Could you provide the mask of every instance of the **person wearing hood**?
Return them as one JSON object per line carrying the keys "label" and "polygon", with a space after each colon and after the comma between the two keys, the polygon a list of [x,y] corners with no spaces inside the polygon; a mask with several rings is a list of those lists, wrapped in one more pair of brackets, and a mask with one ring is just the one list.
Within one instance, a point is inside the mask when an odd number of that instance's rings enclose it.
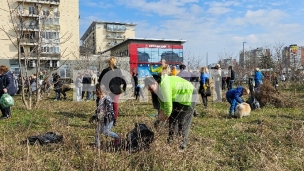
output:
{"label": "person wearing hood", "polygon": [[238,86],[237,88],[229,90],[226,94],[226,98],[227,100],[230,104],[229,116],[227,117],[231,118],[233,116],[232,113],[235,112],[237,104],[243,102],[241,98],[242,95],[248,95],[250,92],[248,88],[245,88],[241,86]]}
{"label": "person wearing hood", "polygon": [[[12,96],[17,92],[17,88],[14,85],[14,81],[13,74],[9,71],[7,66],[3,65],[1,65],[0,68],[0,97],[5,93],[7,93]],[[1,119],[6,119],[10,117],[11,117],[11,109],[10,107],[6,108],[2,108],[0,104],[0,108],[2,115]]]}

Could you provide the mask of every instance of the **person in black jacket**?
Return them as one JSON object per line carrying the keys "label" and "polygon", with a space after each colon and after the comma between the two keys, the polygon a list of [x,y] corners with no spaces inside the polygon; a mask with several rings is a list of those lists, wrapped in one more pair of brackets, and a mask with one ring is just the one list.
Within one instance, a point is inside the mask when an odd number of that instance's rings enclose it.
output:
{"label": "person in black jacket", "polygon": [[[99,84],[104,85],[106,89],[110,92],[110,97],[112,98],[113,102],[113,106],[115,117],[114,122],[114,126],[115,126],[117,118],[118,118],[118,107],[119,95],[125,91],[126,89],[126,82],[123,78],[121,70],[116,67],[116,63],[117,61],[115,57],[110,57],[110,58],[108,61],[109,67],[103,70],[100,75],[98,80]],[[99,101],[98,97],[96,101]],[[123,87],[120,86],[124,85],[123,86]]]}
{"label": "person in black jacket", "polygon": [[134,96],[136,96],[136,90],[138,83],[138,74],[134,72],[132,76],[134,83],[133,87],[134,89]]}
{"label": "person in black jacket", "polygon": [[232,66],[229,66],[228,68],[229,72],[228,70],[228,76],[226,81],[228,86],[228,91],[232,89],[233,87],[234,82],[235,78],[235,72],[232,68]]}
{"label": "person in black jacket", "polygon": [[54,101],[60,100],[60,95],[62,87],[62,80],[61,82],[60,77],[56,72],[53,76],[54,90],[56,95]]}
{"label": "person in black jacket", "polygon": [[92,78],[91,74],[87,71],[85,71],[82,82],[83,84],[82,95],[82,99],[84,99],[84,95],[86,92],[86,95],[87,101],[91,100],[91,95],[92,87],[91,89]]}
{"label": "person in black jacket", "polygon": [[[17,89],[14,85],[14,81],[13,74],[9,71],[7,66],[3,65],[1,65],[0,68],[0,97],[5,93],[7,93],[12,96],[17,93]],[[6,108],[2,108],[0,104],[0,109],[2,113],[2,115],[1,119],[6,119],[10,117],[11,115],[11,111],[10,107]]]}

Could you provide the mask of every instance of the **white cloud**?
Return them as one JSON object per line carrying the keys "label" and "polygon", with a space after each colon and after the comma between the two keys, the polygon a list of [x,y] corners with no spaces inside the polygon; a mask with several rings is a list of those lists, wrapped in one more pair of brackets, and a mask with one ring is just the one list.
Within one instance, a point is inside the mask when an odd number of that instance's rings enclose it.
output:
{"label": "white cloud", "polygon": [[[123,8],[137,14],[141,18],[131,18],[132,22],[137,23],[136,30],[136,37],[176,39],[183,39],[188,41],[184,45],[185,52],[191,49],[191,55],[198,56],[204,58],[208,51],[209,63],[214,62],[218,59],[218,54],[224,51],[233,53],[232,57],[238,59],[238,55],[242,48],[242,42],[246,41],[245,49],[260,47],[266,43],[271,44],[278,42],[284,42],[287,44],[300,44],[304,45],[303,35],[304,25],[302,20],[298,17],[292,16],[296,13],[304,12],[295,6],[292,14],[288,11],[289,7],[272,9],[276,4],[265,6],[266,1],[248,0],[243,0],[243,4],[238,1],[229,1],[225,0],[219,1],[209,1],[206,3],[201,3],[197,0],[158,0],[154,1],[140,0],[119,0],[113,2],[119,4]],[[93,20],[100,20],[100,16],[107,19],[106,15],[98,14],[94,14],[94,16],[85,17],[85,23],[81,23],[82,26],[91,24]],[[90,0],[86,3],[95,2]],[[111,11],[115,12],[113,7]],[[279,0],[277,3],[283,2]],[[119,18],[118,14],[115,18]]]}

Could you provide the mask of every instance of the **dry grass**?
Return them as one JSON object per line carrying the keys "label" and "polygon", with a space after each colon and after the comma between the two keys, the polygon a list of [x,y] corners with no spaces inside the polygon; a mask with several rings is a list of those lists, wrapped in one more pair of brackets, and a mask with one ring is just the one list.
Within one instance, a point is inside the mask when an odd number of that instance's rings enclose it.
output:
{"label": "dry grass", "polygon": [[[88,120],[94,111],[95,102],[73,102],[68,100],[55,102],[50,99],[43,100],[37,109],[30,111],[23,110],[17,96],[17,102],[13,109],[13,117],[8,120],[0,120],[0,157],[1,170],[122,170],[223,170],[302,170],[304,166],[304,130],[303,101],[301,92],[295,95],[291,92],[285,90],[281,92],[293,98],[299,105],[295,108],[277,108],[273,105],[266,105],[261,109],[253,111],[251,116],[240,119],[226,119],[229,106],[227,102],[217,103],[209,101],[208,109],[203,109],[202,104],[198,105],[199,117],[193,119],[188,148],[183,152],[178,151],[179,142],[177,138],[171,146],[166,143],[167,132],[166,128],[155,131],[155,139],[150,150],[131,153],[121,150],[109,148],[96,153],[89,145],[94,139],[95,124],[89,124]],[[134,127],[134,123],[139,122],[144,123],[152,128],[154,118],[149,115],[155,113],[151,103],[141,103],[130,100],[120,104],[120,115],[117,126],[112,129],[123,137]],[[37,144],[33,146],[21,145],[20,142],[29,136],[47,132],[52,131],[64,136],[64,142],[45,146],[41,146]],[[109,142],[109,137],[103,140]]]}

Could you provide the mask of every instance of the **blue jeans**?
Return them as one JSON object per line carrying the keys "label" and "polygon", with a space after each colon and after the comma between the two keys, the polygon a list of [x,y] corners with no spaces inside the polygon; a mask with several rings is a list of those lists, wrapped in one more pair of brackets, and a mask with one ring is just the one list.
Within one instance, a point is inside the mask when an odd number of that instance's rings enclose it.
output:
{"label": "blue jeans", "polygon": [[98,120],[98,124],[95,131],[95,146],[96,144],[97,148],[100,148],[100,133],[102,132],[103,134],[112,138],[119,138],[119,136],[114,132],[112,132],[110,131],[113,126],[113,121],[105,125],[104,124],[104,120],[100,120],[99,122]]}
{"label": "blue jeans", "polygon": [[87,100],[91,100],[91,96],[92,92],[90,91],[82,91],[82,100],[84,97],[85,92],[86,94],[86,96]]}
{"label": "blue jeans", "polygon": [[237,102],[234,98],[230,98],[226,97],[227,101],[229,102],[231,106],[230,105],[229,116],[231,116],[233,111],[234,112],[235,112],[237,104]]}
{"label": "blue jeans", "polygon": [[55,91],[55,95],[56,93],[55,97],[58,101],[60,98],[60,91]]}
{"label": "blue jeans", "polygon": [[231,80],[229,81],[228,90],[231,90],[234,84],[234,80]]}

